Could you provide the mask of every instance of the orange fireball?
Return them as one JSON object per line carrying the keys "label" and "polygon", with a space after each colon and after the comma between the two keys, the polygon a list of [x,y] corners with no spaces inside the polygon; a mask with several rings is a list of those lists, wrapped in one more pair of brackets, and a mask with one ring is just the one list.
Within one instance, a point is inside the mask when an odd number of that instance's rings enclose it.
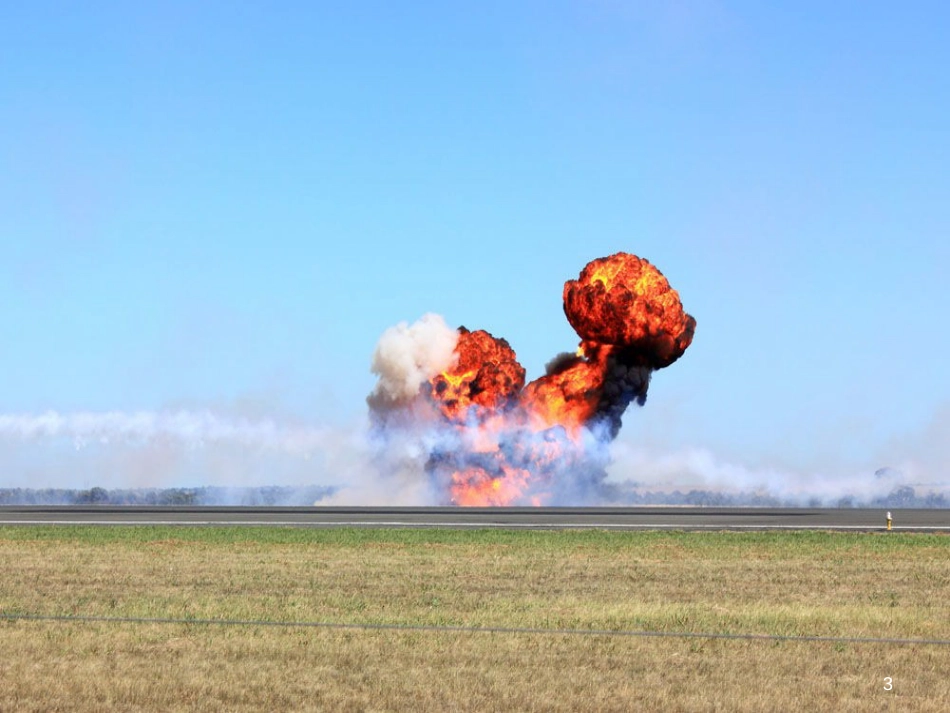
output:
{"label": "orange fireball", "polygon": [[584,340],[606,344],[628,347],[644,357],[653,368],[661,368],[671,364],[682,355],[692,340],[696,322],[694,318],[684,312],[679,296],[659,270],[646,260],[623,252],[593,260],[581,272],[579,278],[565,283],[563,295],[565,313],[571,325]]}
{"label": "orange fireball", "polygon": [[505,468],[501,475],[493,476],[483,468],[477,466],[457,471],[452,475],[450,488],[452,504],[473,507],[504,506],[520,500],[531,480],[531,473],[524,469]]}
{"label": "orange fireball", "polygon": [[475,405],[483,416],[505,407],[517,398],[525,382],[525,370],[518,362],[514,351],[506,340],[496,338],[485,330],[470,331],[461,326],[456,351],[459,360],[451,369],[430,379],[431,396],[446,417],[455,421],[463,421],[467,418],[469,409]]}
{"label": "orange fireball", "polygon": [[580,348],[578,355],[561,357],[549,366],[547,374],[529,383],[522,393],[522,403],[528,415],[529,423],[536,428],[547,428],[560,425],[573,435],[594,417],[600,402],[606,373],[606,362],[610,348],[589,344]]}

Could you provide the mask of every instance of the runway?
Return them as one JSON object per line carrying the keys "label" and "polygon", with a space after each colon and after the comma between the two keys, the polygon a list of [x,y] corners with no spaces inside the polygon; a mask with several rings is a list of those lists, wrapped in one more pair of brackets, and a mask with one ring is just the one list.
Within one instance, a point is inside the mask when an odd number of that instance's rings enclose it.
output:
{"label": "runway", "polygon": [[[487,508],[391,507],[243,507],[62,506],[1,506],[0,526],[27,525],[89,525],[108,526],[157,525],[176,526],[278,526],[323,528],[344,527],[563,529],[734,531],[753,530],[818,530],[877,531],[886,529],[886,509],[803,509],[684,507]],[[893,531],[950,532],[950,510],[892,509]]]}

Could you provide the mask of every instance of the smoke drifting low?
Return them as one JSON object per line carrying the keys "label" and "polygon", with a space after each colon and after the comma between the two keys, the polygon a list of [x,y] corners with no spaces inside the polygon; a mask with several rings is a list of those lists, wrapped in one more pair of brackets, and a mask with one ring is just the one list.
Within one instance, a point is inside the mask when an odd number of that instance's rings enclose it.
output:
{"label": "smoke drifting low", "polygon": [[282,488],[274,504],[305,504],[304,494],[318,488],[321,497],[369,470],[369,451],[363,430],[319,428],[269,419],[251,419],[205,411],[177,411],[159,412],[91,412],[0,415],[0,488],[14,489],[69,490],[100,488],[111,490],[178,488],[208,488],[198,503],[217,504],[240,504],[250,497],[247,491],[275,487]]}
{"label": "smoke drifting low", "polygon": [[656,504],[815,507],[915,507],[938,508],[950,507],[950,477],[936,475],[940,469],[927,469],[924,473],[913,460],[898,458],[896,467],[869,467],[843,471],[806,472],[780,468],[756,468],[722,459],[708,449],[696,448],[669,451],[617,442],[613,447],[608,480],[605,484],[605,503],[620,505]]}
{"label": "smoke drifting low", "polygon": [[7,439],[31,440],[69,438],[77,449],[96,443],[145,444],[160,441],[173,441],[190,448],[224,442],[238,443],[250,447],[292,453],[305,454],[314,451],[325,441],[325,432],[317,429],[280,427],[273,421],[254,421],[222,418],[208,411],[140,412],[82,412],[66,414],[51,411],[38,415],[22,414],[0,415],[0,437]]}
{"label": "smoke drifting low", "polygon": [[[435,476],[461,464],[478,463],[478,440],[430,421],[404,420],[399,427],[318,428],[276,420],[239,418],[207,411],[176,412],[0,414],[0,504],[58,504],[100,502],[155,504],[272,505],[444,505],[451,484]],[[622,439],[610,444],[608,435],[585,434],[583,461],[555,458],[545,495],[556,504],[627,505],[647,504],[926,507],[950,507],[950,453],[945,436],[950,409],[938,413],[929,428],[878,454],[877,464],[854,468],[851,472],[756,468],[722,459],[707,448],[672,449],[642,446]],[[559,447],[558,438],[546,442],[543,436],[530,445],[505,444],[511,454]],[[404,412],[396,408],[389,416],[394,419]]]}

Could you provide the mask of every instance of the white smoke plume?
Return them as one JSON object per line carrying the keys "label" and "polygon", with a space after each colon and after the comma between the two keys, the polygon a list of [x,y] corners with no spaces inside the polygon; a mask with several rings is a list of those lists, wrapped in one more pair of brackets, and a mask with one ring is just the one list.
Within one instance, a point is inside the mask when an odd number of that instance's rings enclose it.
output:
{"label": "white smoke plume", "polygon": [[151,412],[93,412],[25,414],[0,414],[0,488],[166,488],[195,487],[256,488],[276,486],[291,488],[316,486],[335,488],[362,477],[371,463],[365,424],[346,427],[320,427],[265,418],[249,419],[200,409]]}
{"label": "white smoke plume", "polygon": [[950,505],[950,473],[944,460],[942,468],[931,464],[922,470],[919,460],[896,458],[891,466],[854,466],[848,470],[840,467],[823,471],[805,471],[779,467],[752,467],[720,458],[708,448],[697,447],[666,451],[621,441],[612,444],[606,504],[661,503],[722,504],[779,504],[791,506],[869,506],[886,502],[916,506],[943,507]]}
{"label": "white smoke plume", "polygon": [[322,499],[318,505],[345,506],[392,505],[397,506],[426,506],[443,504],[435,487],[425,473],[425,466],[431,447],[431,440],[434,434],[406,429],[384,434],[375,429],[365,436],[359,467],[352,469],[348,478],[332,493]]}
{"label": "white smoke plume", "polygon": [[406,403],[416,397],[423,383],[454,365],[457,358],[455,350],[459,335],[457,331],[448,327],[441,315],[428,313],[411,325],[403,322],[386,330],[381,337],[374,352],[371,369],[380,379],[368,399],[371,406],[376,409],[382,409]]}
{"label": "white smoke plume", "polygon": [[329,435],[327,429],[282,425],[267,419],[258,421],[224,418],[209,411],[133,412],[81,412],[62,414],[54,410],[40,414],[0,414],[0,438],[27,441],[70,439],[77,449],[94,444],[144,445],[156,441],[173,441],[184,447],[194,448],[217,443],[231,443],[249,447],[305,456],[326,446]]}

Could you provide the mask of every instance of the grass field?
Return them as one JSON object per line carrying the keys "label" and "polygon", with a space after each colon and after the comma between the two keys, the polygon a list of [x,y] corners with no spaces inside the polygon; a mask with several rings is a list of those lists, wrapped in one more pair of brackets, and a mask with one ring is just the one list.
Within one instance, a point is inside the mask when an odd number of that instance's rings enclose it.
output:
{"label": "grass field", "polygon": [[[694,633],[950,640],[950,537],[926,534],[585,532],[138,527],[19,527],[0,531],[0,711],[203,711],[207,710],[466,711],[694,710],[699,711],[945,711],[950,700],[950,646],[931,643],[631,636],[622,632]],[[16,616],[175,619],[182,623],[20,619]],[[207,620],[321,623],[339,627],[207,624]],[[488,632],[439,627],[494,628]]]}

